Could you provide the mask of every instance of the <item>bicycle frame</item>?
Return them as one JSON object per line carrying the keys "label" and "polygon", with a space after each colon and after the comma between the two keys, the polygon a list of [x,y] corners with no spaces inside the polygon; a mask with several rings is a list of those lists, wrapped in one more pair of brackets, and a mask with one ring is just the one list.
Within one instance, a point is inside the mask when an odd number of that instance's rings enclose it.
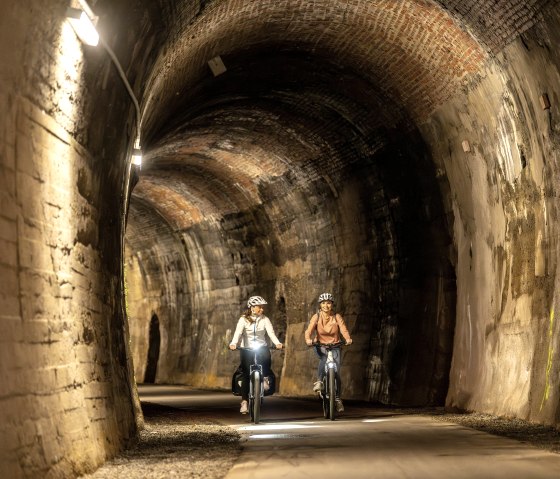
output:
{"label": "bicycle frame", "polygon": [[264,379],[262,366],[257,359],[257,353],[261,348],[267,346],[259,346],[261,347],[253,348],[239,347],[238,350],[242,350],[251,351],[253,354],[253,362],[250,366],[249,398],[249,409],[252,422],[257,423],[260,421],[260,411],[264,396]]}
{"label": "bicycle frame", "polygon": [[[256,355],[257,350],[254,350],[254,361],[252,365],[251,363],[250,370],[250,376],[252,379],[250,383],[250,397],[255,398],[254,389],[255,389],[254,385],[257,381],[262,384],[264,380],[263,371],[262,365],[258,363],[257,358],[257,353]],[[264,389],[259,387],[260,391],[260,397],[263,398],[264,396]]]}
{"label": "bicycle frame", "polygon": [[336,396],[337,382],[336,378],[338,371],[337,365],[333,355],[333,349],[338,348],[344,344],[343,342],[329,344],[315,343],[315,346],[324,347],[327,352],[327,356],[325,364],[324,373],[322,380],[323,386],[320,394],[322,401],[324,417],[334,421],[336,417]]}

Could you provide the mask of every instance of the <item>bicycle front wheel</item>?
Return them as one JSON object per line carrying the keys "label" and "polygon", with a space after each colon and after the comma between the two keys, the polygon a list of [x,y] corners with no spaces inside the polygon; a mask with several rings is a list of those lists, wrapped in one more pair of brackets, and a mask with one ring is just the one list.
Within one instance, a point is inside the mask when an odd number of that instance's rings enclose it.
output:
{"label": "bicycle front wheel", "polygon": [[335,407],[336,391],[336,378],[334,369],[330,368],[328,372],[328,390],[329,416],[331,421],[335,420],[336,411]]}
{"label": "bicycle front wheel", "polygon": [[330,418],[329,417],[329,408],[328,389],[328,385],[327,376],[324,376],[322,381],[323,383],[321,394],[321,399],[324,417],[326,419]]}
{"label": "bicycle front wheel", "polygon": [[259,423],[260,419],[261,399],[261,391],[262,387],[261,376],[259,372],[255,371],[252,376],[253,386],[253,401],[252,405],[251,412],[252,419],[254,423]]}

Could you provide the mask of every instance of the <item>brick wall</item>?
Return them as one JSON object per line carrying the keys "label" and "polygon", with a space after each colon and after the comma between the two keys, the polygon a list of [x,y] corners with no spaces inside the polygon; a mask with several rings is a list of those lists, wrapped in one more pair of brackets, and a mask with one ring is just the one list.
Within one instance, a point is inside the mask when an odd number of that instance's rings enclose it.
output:
{"label": "brick wall", "polygon": [[[227,62],[228,55],[239,50],[258,49],[261,44],[280,45],[285,49],[306,50],[326,59],[342,59],[345,66],[361,74],[395,102],[401,104],[416,117],[422,117],[455,92],[461,85],[466,76],[477,72],[485,58],[485,52],[467,32],[433,1],[399,2],[381,0],[344,2],[322,1],[250,2],[211,2],[192,23],[180,24],[170,38],[169,49],[157,62],[148,87],[146,126],[151,129],[153,122],[155,130],[166,120],[181,97],[187,102],[197,83],[208,74],[207,60],[221,54]],[[179,98],[166,96],[169,91],[179,92]]]}
{"label": "brick wall", "polygon": [[437,0],[440,4],[472,32],[479,41],[495,54],[505,46],[525,32],[537,23],[543,20],[542,10],[558,3],[558,0],[502,0],[490,2],[468,2],[457,0]]}

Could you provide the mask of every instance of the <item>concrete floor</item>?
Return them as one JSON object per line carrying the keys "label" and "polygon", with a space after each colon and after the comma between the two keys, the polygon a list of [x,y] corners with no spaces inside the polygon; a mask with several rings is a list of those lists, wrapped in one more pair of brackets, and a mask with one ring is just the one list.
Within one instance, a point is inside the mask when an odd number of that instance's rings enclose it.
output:
{"label": "concrete floor", "polygon": [[227,393],[189,390],[181,387],[155,386],[140,386],[141,400],[180,408],[189,411],[193,416],[210,417],[239,431],[243,438],[243,451],[234,466],[226,475],[226,479],[271,478],[303,478],[319,476],[357,478],[484,478],[531,479],[560,477],[560,456],[531,447],[517,441],[480,432],[451,423],[436,421],[427,416],[402,414],[390,411],[347,404],[345,414],[334,422],[322,419],[319,401],[268,397],[263,405],[262,422],[258,425],[252,425],[248,417],[238,414],[239,400]]}

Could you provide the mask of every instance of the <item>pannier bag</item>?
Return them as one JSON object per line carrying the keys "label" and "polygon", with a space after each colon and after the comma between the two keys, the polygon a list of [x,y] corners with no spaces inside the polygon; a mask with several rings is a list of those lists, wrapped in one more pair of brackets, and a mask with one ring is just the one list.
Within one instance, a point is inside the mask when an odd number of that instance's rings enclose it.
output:
{"label": "pannier bag", "polygon": [[233,372],[232,381],[232,391],[233,395],[237,396],[241,396],[242,394],[241,390],[242,390],[243,371],[241,366],[240,365],[234,373]]}
{"label": "pannier bag", "polygon": [[[242,396],[242,390],[243,372],[241,364],[232,375],[232,384],[231,388],[233,395],[238,396]],[[276,390],[276,376],[271,370],[269,377],[265,377],[265,386],[264,395],[267,396],[274,394]],[[267,390],[266,383],[268,383],[268,388]]]}
{"label": "pannier bag", "polygon": [[[274,394],[276,390],[276,377],[273,371],[271,369],[269,376],[265,378],[265,382],[264,395],[267,396]],[[267,390],[266,383],[267,379],[268,381],[268,388]]]}

